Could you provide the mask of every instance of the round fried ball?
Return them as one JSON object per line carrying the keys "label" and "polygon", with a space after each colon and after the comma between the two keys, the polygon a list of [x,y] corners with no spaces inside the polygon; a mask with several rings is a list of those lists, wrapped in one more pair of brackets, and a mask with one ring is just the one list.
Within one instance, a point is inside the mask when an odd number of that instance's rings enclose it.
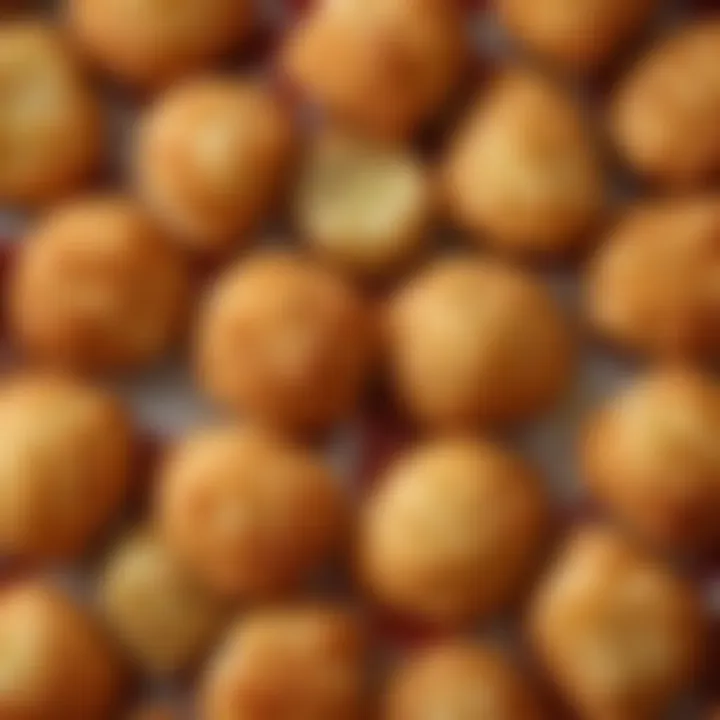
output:
{"label": "round fried ball", "polygon": [[433,720],[446,717],[453,720],[477,720],[482,717],[497,720],[539,720],[543,717],[538,700],[526,681],[519,672],[503,654],[493,648],[460,641],[448,641],[410,658],[392,680],[384,706],[383,720]]}
{"label": "round fried ball", "polygon": [[322,461],[311,453],[256,429],[227,427],[199,432],[187,438],[174,449],[164,466],[156,499],[156,515],[162,538],[175,558],[209,589],[223,596],[253,601],[291,591],[327,561],[345,535],[346,509],[344,495],[339,483]]}
{"label": "round fried ball", "polygon": [[528,73],[515,72],[504,76],[476,104],[451,140],[444,171],[444,193],[450,218],[480,243],[501,251],[536,256],[561,256],[576,252],[587,245],[602,215],[606,199],[605,179],[599,153],[579,109],[569,97],[545,79]]}
{"label": "round fried ball", "polygon": [[361,625],[353,614],[341,609],[300,607],[287,609],[267,610],[252,614],[237,624],[209,666],[201,692],[200,720],[263,720],[268,717],[277,720],[339,720],[358,720],[367,716],[363,712],[365,679],[364,674],[365,644]]}
{"label": "round fried ball", "polygon": [[699,601],[692,588],[651,557],[636,549],[612,530],[593,527],[579,531],[567,544],[554,567],[542,583],[532,606],[530,622],[532,639],[538,656],[569,702],[582,717],[621,720],[651,720],[662,716],[674,698],[691,684],[700,660],[704,625]]}
{"label": "round fried ball", "polygon": [[323,135],[312,144],[302,170],[295,201],[297,221],[301,233],[316,252],[342,269],[361,275],[381,275],[397,270],[415,256],[423,245],[432,215],[433,205],[431,182],[427,172],[419,160],[404,148],[365,140],[348,135],[330,133]]}
{"label": "round fried ball", "polygon": [[612,400],[592,418],[586,434],[583,451],[584,468],[590,488],[615,513],[646,538],[674,550],[706,550],[720,546],[720,387],[711,379],[692,370],[654,370]]}
{"label": "round fried ball", "polygon": [[13,338],[29,358],[50,366],[90,372],[130,369],[153,362],[166,352],[182,330],[189,293],[189,277],[184,259],[165,239],[132,200],[119,197],[99,197],[74,201],[58,208],[36,226],[20,247],[13,268],[9,290],[9,322]]}
{"label": "round fried ball", "polygon": [[66,15],[74,39],[85,54],[110,75],[126,83],[145,88],[156,88],[203,69],[225,54],[239,47],[248,37],[253,24],[253,3],[249,0],[174,0],[170,5],[164,0],[144,0],[133,2],[125,0],[66,0]]}
{"label": "round fried ball", "polygon": [[424,121],[439,111],[458,84],[468,53],[463,16],[454,3],[431,0],[321,0],[290,33],[282,53],[282,64],[291,81],[327,110],[332,118],[341,120],[354,129],[380,137],[407,137]]}
{"label": "round fried ball", "polygon": [[264,219],[282,186],[292,163],[294,133],[291,116],[269,92],[253,82],[220,78],[207,78],[187,82],[171,89],[141,118],[135,157],[135,170],[141,195],[154,216],[180,241],[197,252],[214,253],[225,251],[247,240],[248,233]]}
{"label": "round fried ball", "polygon": [[647,203],[629,211],[601,246],[590,268],[587,285],[586,304],[592,325],[603,337],[620,346],[654,356],[691,359],[720,357],[720,255],[718,251],[720,240],[720,197],[712,195]]}
{"label": "round fried ball", "polygon": [[586,72],[612,60],[628,41],[640,31],[658,5],[658,0],[544,0],[540,2],[528,2],[524,0],[495,0],[501,21],[512,35],[537,54],[575,72]]}
{"label": "round fried ball", "polygon": [[0,205],[35,205],[52,201],[77,189],[97,167],[102,154],[103,132],[100,108],[81,74],[80,69],[59,32],[51,27],[35,21],[19,21],[0,25]]}
{"label": "round fried ball", "polygon": [[657,185],[683,189],[707,184],[714,180],[720,170],[720,20],[695,23],[680,30],[661,43],[636,65],[620,84],[614,97],[611,116],[612,133],[621,154],[636,172]]}
{"label": "round fried ball", "polygon": [[391,299],[388,315],[388,355],[397,393],[412,418],[433,429],[464,428],[525,420],[547,409],[558,400],[572,374],[573,352],[569,327],[548,291],[522,272],[489,260],[459,257],[437,260],[414,278]]}
{"label": "round fried ball", "polygon": [[228,268],[208,295],[200,316],[197,358],[200,383],[211,396],[221,403],[283,428],[302,431],[323,429],[352,412],[364,383],[372,346],[368,312],[358,296],[338,278],[311,261],[289,252],[264,251]]}
{"label": "round fried ball", "polygon": [[547,504],[541,482],[534,472],[520,460],[487,442],[461,439],[442,439],[422,445],[395,460],[365,505],[360,523],[359,566],[363,583],[380,604],[433,624],[451,626],[486,618],[510,602],[531,573],[542,549],[547,522]]}
{"label": "round fried ball", "polygon": [[85,720],[103,720],[115,716],[122,679],[119,665],[110,648],[89,616],[57,590],[35,581],[0,589],[0,716],[8,720],[67,720],[74,718]]}
{"label": "round fried ball", "polygon": [[0,456],[0,555],[25,560],[68,559],[79,555],[118,512],[127,493],[132,463],[132,433],[127,415],[110,395],[70,380],[38,375],[23,375],[4,380],[0,386],[0,436],[3,440]]}
{"label": "round fried ball", "polygon": [[122,542],[113,552],[106,566],[100,589],[100,600],[108,626],[133,660],[147,673],[154,675],[166,675],[187,669],[209,646],[222,626],[225,618],[225,611],[218,602],[195,585],[157,538],[147,531],[137,531]]}

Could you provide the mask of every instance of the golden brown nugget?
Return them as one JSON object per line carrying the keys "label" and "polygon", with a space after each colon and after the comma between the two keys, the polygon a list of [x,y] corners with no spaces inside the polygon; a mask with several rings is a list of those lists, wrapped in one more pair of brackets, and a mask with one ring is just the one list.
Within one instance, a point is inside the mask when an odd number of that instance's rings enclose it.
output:
{"label": "golden brown nugget", "polygon": [[0,206],[36,206],[50,203],[77,190],[97,169],[104,151],[102,114],[98,103],[83,75],[78,63],[58,30],[39,21],[25,20],[4,23],[0,28]]}
{"label": "golden brown nugget", "polygon": [[149,210],[174,239],[201,255],[225,253],[248,242],[250,233],[265,219],[281,192],[293,164],[295,137],[292,119],[288,112],[268,90],[249,80],[222,78],[204,78],[188,81],[173,87],[141,116],[134,155],[135,172],[140,194]]}
{"label": "golden brown nugget", "polygon": [[585,302],[590,322],[601,337],[622,348],[662,359],[685,360],[712,360],[720,356],[720,293],[718,289],[720,274],[720,196],[706,195],[646,202],[629,210],[601,244],[589,267],[586,283]]}
{"label": "golden brown nugget", "polygon": [[474,105],[451,139],[443,170],[443,191],[449,217],[478,243],[502,252],[544,258],[568,257],[578,253],[589,245],[596,229],[602,220],[607,202],[606,180],[599,150],[587,121],[574,101],[561,89],[544,78],[525,71],[516,71],[502,76]]}
{"label": "golden brown nugget", "polygon": [[37,580],[1,588],[0,593],[0,716],[9,720],[67,720],[74,718],[85,720],[104,720],[115,715],[119,705],[122,680],[121,667],[110,646],[90,617],[59,591]]}
{"label": "golden brown nugget", "polygon": [[131,476],[133,454],[132,432],[128,414],[114,398],[103,391],[69,380],[43,375],[26,374],[5,379],[0,386],[0,431],[3,441],[0,457],[0,555],[28,562],[72,559],[82,554],[118,514],[128,493]]}
{"label": "golden brown nugget", "polygon": [[460,720],[473,720],[486,717],[495,720],[540,720],[543,716],[538,699],[528,681],[503,653],[492,647],[459,640],[450,640],[410,656],[391,679],[384,704],[383,720],[432,720],[444,714],[449,718]]}
{"label": "golden brown nugget", "polygon": [[624,47],[644,26],[659,4],[658,0],[545,0],[541,2],[529,2],[525,0],[495,0],[500,19],[513,37],[539,56],[576,73],[585,73],[613,60]]}
{"label": "golden brown nugget", "polygon": [[717,176],[720,166],[720,20],[700,21],[678,30],[668,38],[663,40],[633,67],[615,92],[611,109],[611,131],[621,155],[636,173],[658,186],[672,190],[682,190],[709,185]]}
{"label": "golden brown nugget", "polygon": [[364,133],[384,138],[407,138],[425,121],[440,110],[458,84],[469,51],[462,13],[454,3],[431,0],[321,0],[289,34],[282,52],[282,67],[293,83],[328,111],[330,116]]}
{"label": "golden brown nugget", "polygon": [[387,313],[387,356],[396,394],[411,418],[423,426],[434,430],[465,429],[512,424],[535,417],[555,404],[573,377],[574,349],[569,325],[548,291],[531,276],[492,260],[461,256],[435,260],[407,282],[390,300]]}
{"label": "golden brown nugget", "polygon": [[353,412],[364,387],[373,353],[372,318],[364,302],[351,286],[319,264],[292,252],[264,250],[237,262],[226,269],[207,295],[201,309],[197,336],[196,363],[200,385],[216,401],[238,412],[283,429],[302,433],[327,429]]}
{"label": "golden brown nugget", "polygon": [[616,720],[649,720],[662,716],[674,699],[691,685],[699,669],[705,632],[700,600],[692,587],[674,575],[654,558],[637,549],[613,529],[591,527],[579,530],[567,543],[556,563],[540,586],[531,609],[530,622],[531,637],[538,657],[573,709],[583,718],[612,718]]}
{"label": "golden brown nugget", "polygon": [[400,456],[388,469],[362,510],[359,533],[359,574],[363,584],[378,604],[438,626],[462,627],[477,619],[486,619],[507,606],[530,577],[542,552],[548,518],[547,501],[540,479],[523,461],[486,441],[451,438],[425,443]]}
{"label": "golden brown nugget", "polygon": [[225,427],[198,431],[179,443],[170,454],[161,471],[155,502],[155,515],[161,539],[175,559],[208,590],[224,597],[250,602],[274,598],[294,591],[340,550],[346,536],[348,516],[344,491],[330,469],[313,453],[258,429]]}
{"label": "golden brown nugget", "polygon": [[187,263],[178,249],[172,246],[134,200],[118,196],[79,199],[58,207],[32,229],[20,247],[9,281],[9,324],[12,339],[30,360],[46,366],[90,373],[132,370],[158,361],[179,338],[186,322],[190,288]]}
{"label": "golden brown nugget", "polygon": [[135,86],[152,89],[164,86],[185,76],[202,70],[224,55],[237,48],[249,37],[254,18],[253,3],[249,0],[175,0],[170,8],[163,0],[144,0],[140,3],[123,0],[66,0],[66,18],[74,40],[88,58],[116,79]]}
{"label": "golden brown nugget", "polygon": [[293,608],[258,611],[239,621],[210,663],[200,693],[200,719],[205,720],[264,720],[271,717],[275,720],[293,720],[301,716],[304,720],[360,720],[365,717],[366,668],[365,663],[365,639],[362,626],[353,614],[340,608],[326,607],[297,607]]}
{"label": "golden brown nugget", "polygon": [[693,370],[663,368],[652,371],[633,383],[592,416],[587,426],[582,449],[584,472],[589,489],[615,514],[645,539],[671,551],[713,551],[720,546],[720,387],[713,379]]}

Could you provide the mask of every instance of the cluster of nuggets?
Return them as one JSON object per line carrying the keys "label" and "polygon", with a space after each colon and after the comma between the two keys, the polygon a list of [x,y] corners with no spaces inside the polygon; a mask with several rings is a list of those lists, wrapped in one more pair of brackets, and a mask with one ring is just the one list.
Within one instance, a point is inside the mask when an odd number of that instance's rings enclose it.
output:
{"label": "cluster of nuggets", "polygon": [[[694,19],[653,41],[623,70],[600,112],[588,117],[562,78],[596,76],[638,45],[660,4],[655,0],[499,0],[492,11],[527,59],[499,70],[464,107],[470,58],[467,9],[446,0],[317,0],[285,32],[267,77],[212,71],[250,42],[258,21],[250,0],[64,0],[55,22],[12,15],[0,21],[0,207],[28,212],[33,220],[16,253],[4,288],[8,338],[23,366],[0,384],[0,558],[30,571],[81,561],[116,529],[137,488],[137,436],[127,409],[96,380],[145,368],[184,344],[201,391],[244,423],[205,427],[175,442],[156,470],[145,513],[104,558],[92,611],[40,578],[6,582],[0,593],[0,719],[5,720],[93,720],[178,718],[170,707],[126,708],[133,677],[196,679],[196,717],[206,720],[531,720],[554,717],[541,686],[548,683],[583,720],[654,720],[700,677],[708,631],[698,591],[667,559],[702,559],[720,548],[720,387],[704,370],[720,356],[720,197],[712,188],[720,170],[720,17]],[[579,444],[583,483],[613,520],[576,527],[544,569],[554,518],[546,481],[528,462],[487,435],[548,414],[573,382],[580,335],[528,264],[586,257],[584,318],[609,345],[652,361],[652,368],[588,419]],[[378,376],[420,438],[391,462],[364,499],[353,503],[342,481],[307,440],[354,416]],[[348,555],[354,583],[373,607],[432,629],[439,640],[403,659],[378,686],[369,612],[348,601],[308,599],[306,588]],[[87,194],[109,161],[108,116],[96,84],[100,77],[143,101],[123,167],[124,190]],[[527,599],[525,633],[540,673],[468,632]],[[628,167],[651,196],[622,209],[613,201],[609,165]],[[285,215],[304,248],[251,249],[269,218]],[[416,149],[418,132],[462,105],[440,152],[430,160]],[[476,250],[432,254],[429,239],[448,223]],[[324,123],[304,128],[297,97],[323,110]],[[220,267],[199,292],[196,267]],[[375,291],[401,278],[380,302]]]}

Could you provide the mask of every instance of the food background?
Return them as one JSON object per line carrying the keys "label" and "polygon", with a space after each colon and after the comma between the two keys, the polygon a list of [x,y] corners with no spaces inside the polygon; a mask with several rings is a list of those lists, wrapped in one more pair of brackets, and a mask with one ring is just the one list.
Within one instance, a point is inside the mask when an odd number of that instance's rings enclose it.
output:
{"label": "food background", "polygon": [[[509,444],[540,467],[556,498],[557,529],[598,516],[599,510],[585,497],[578,478],[577,443],[582,422],[599,403],[627,385],[642,363],[587,338],[581,345],[579,368],[567,397],[555,411],[504,437]],[[140,428],[146,449],[143,471],[150,480],[157,459],[172,438],[223,417],[197,392],[186,357],[176,357],[127,378],[107,381],[108,385],[129,403]],[[365,400],[357,413],[319,443],[343,478],[357,493],[370,486],[393,454],[412,443],[413,433],[381,390]],[[581,80],[559,74],[559,81],[567,84],[591,113],[601,114],[616,79],[642,51],[651,45],[655,35],[691,16],[701,16],[716,9],[714,1],[689,0],[685,2],[667,2],[651,27],[621,58],[589,79]],[[305,0],[277,0],[262,4],[265,18],[248,48],[220,66],[225,70],[259,74],[280,85],[284,82],[271,62],[283,32],[305,9]],[[510,58],[524,57],[523,51],[504,32],[483,0],[463,0],[467,14],[467,25],[476,49],[468,88],[480,86]],[[115,148],[110,168],[98,186],[111,188],[122,182],[134,118],[146,102],[143,98],[110,83],[100,88],[112,119],[110,144]],[[561,302],[581,336],[585,332],[581,315],[579,273],[573,262],[533,266],[533,271]],[[422,646],[433,637],[421,629],[396,618],[381,617],[374,630],[389,656]],[[3,274],[13,257],[13,246],[21,241],[26,228],[34,222],[33,214],[0,208],[0,230]],[[690,570],[702,589],[716,626],[720,621],[720,559]],[[92,561],[85,567],[50,570],[53,580],[81,598],[87,598],[93,586],[96,563]],[[188,718],[193,718],[183,681],[147,682],[140,695],[151,698],[171,698]],[[688,698],[678,710],[677,718],[694,718],[712,697],[720,697],[720,677],[712,677],[702,688],[702,697]],[[479,635],[496,637],[518,647],[518,629],[512,616],[478,628]],[[615,186],[618,205],[643,191],[623,167],[615,167]],[[287,218],[273,218],[256,236],[279,238],[280,244],[297,244],[287,228]],[[440,251],[445,244],[456,248],[460,240],[451,229],[438,229],[435,244]],[[436,128],[417,145],[431,157],[436,146]],[[198,284],[209,283],[217,269],[197,264]],[[15,362],[11,348],[4,351],[4,363],[9,373]],[[316,121],[315,110],[297,112],[311,125]],[[36,10],[50,17],[53,9],[46,7]],[[446,118],[437,127],[448,128],[453,122]]]}

